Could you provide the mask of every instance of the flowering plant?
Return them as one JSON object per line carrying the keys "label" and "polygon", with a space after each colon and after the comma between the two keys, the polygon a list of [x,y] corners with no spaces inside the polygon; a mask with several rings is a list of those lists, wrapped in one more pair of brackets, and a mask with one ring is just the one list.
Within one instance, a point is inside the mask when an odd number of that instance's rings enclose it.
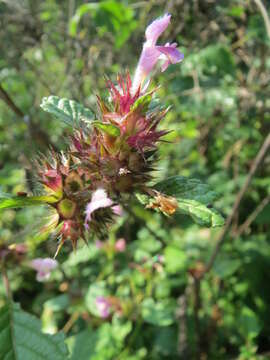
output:
{"label": "flowering plant", "polygon": [[97,114],[75,102],[53,96],[43,99],[41,107],[73,127],[66,150],[59,153],[51,150],[49,156],[42,156],[35,161],[37,181],[42,185],[42,193],[38,196],[19,195],[15,198],[5,197],[1,199],[0,208],[25,206],[46,203],[53,210],[48,224],[42,228],[44,232],[53,233],[59,241],[55,256],[68,238],[75,249],[80,238],[87,242],[94,234],[99,238],[106,237],[109,226],[127,205],[128,199],[134,195],[148,208],[157,210],[168,216],[172,215],[178,210],[193,217],[195,221],[210,226],[218,226],[222,224],[222,217],[209,204],[215,196],[208,186],[197,180],[177,176],[153,185],[153,173],[157,165],[157,155],[158,145],[169,131],[159,128],[159,124],[169,110],[161,106],[155,99],[158,88],[149,89],[152,71],[159,62],[161,66],[161,71],[165,71],[169,65],[181,62],[184,56],[178,51],[176,43],[162,45],[157,45],[157,41],[170,23],[171,15],[166,14],[151,23],[146,29],[145,34],[146,40],[133,79],[127,71],[124,75],[119,75],[115,85],[111,80],[107,80],[109,95],[107,100],[97,97],[98,110]]}

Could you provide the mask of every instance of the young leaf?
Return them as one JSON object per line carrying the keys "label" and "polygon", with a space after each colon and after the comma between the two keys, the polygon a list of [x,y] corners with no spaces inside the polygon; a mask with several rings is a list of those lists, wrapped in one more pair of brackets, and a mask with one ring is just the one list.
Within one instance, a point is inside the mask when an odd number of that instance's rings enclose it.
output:
{"label": "young leaf", "polygon": [[116,126],[111,124],[107,124],[97,121],[93,122],[93,124],[96,128],[97,128],[109,135],[114,137],[118,137],[120,134],[120,129]]}
{"label": "young leaf", "polygon": [[137,99],[133,105],[132,104],[131,111],[135,111],[136,109],[140,108],[141,112],[143,113],[147,111],[152,100],[153,92],[154,91],[149,92]]}
{"label": "young leaf", "polygon": [[49,335],[42,333],[40,329],[40,321],[33,316],[21,310],[19,304],[9,303],[0,309],[0,359],[15,360],[25,360],[23,359],[33,360],[37,359],[44,360],[65,360],[68,356],[68,352],[64,340],[63,334]]}
{"label": "young leaf", "polygon": [[56,96],[50,96],[48,97],[44,97],[40,106],[43,110],[48,112],[54,115],[64,122],[70,126],[74,126],[74,123],[78,125],[81,120],[85,120],[90,121],[95,117],[92,111],[73,100],[69,100],[65,98],[60,98]]}
{"label": "young leaf", "polygon": [[58,199],[52,195],[50,196],[34,196],[30,197],[26,196],[26,197],[22,196],[18,196],[12,197],[13,196],[7,197],[8,196],[2,197],[0,195],[0,211],[1,209],[12,208],[19,208],[29,206],[36,206],[48,203],[53,203],[58,201]]}

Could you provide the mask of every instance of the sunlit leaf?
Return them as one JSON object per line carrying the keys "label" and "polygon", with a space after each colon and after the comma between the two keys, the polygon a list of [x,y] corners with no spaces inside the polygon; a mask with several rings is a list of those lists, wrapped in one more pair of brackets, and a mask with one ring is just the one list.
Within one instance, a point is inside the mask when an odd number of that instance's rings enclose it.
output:
{"label": "sunlit leaf", "polygon": [[92,123],[94,126],[107,134],[111,136],[116,137],[120,135],[120,129],[116,126],[111,124],[107,124],[100,122],[96,121]]}
{"label": "sunlit leaf", "polygon": [[[154,187],[154,189],[165,195],[173,197],[177,200],[178,206],[177,211],[183,214],[191,216],[194,221],[202,226],[213,227],[221,226],[225,223],[223,217],[213,207],[212,202],[217,198],[217,194],[211,190],[209,186],[196,179],[190,179],[180,176],[174,176],[158,183]],[[145,205],[151,203],[151,199],[146,195],[136,194],[138,200]]]}
{"label": "sunlit leaf", "polygon": [[13,197],[11,196],[9,197],[8,198],[6,194],[4,198],[0,196],[0,211],[1,209],[10,208],[20,208],[28,206],[37,206],[48,203],[54,203],[58,201],[57,197],[53,196],[54,195],[46,196],[30,196],[32,197],[26,196],[17,196]]}
{"label": "sunlit leaf", "polygon": [[48,112],[52,114],[70,126],[78,125],[80,121],[90,121],[94,118],[94,114],[90,109],[86,108],[82,105],[73,100],[71,100],[64,98],[60,98],[56,96],[51,95],[51,96],[43,98],[40,106],[43,110]]}
{"label": "sunlit leaf", "polygon": [[0,359],[15,360],[34,360],[38,359],[43,360],[66,360],[68,356],[67,348],[64,342],[64,336],[60,333],[56,335],[48,335],[41,332],[40,327],[40,322],[37,318],[21,310],[19,304],[9,303],[0,309]]}
{"label": "sunlit leaf", "polygon": [[134,104],[132,105],[131,110],[134,111],[138,109],[139,108],[142,113],[146,112],[147,111],[152,100],[152,98],[153,92],[149,92],[151,93],[147,93],[136,100]]}

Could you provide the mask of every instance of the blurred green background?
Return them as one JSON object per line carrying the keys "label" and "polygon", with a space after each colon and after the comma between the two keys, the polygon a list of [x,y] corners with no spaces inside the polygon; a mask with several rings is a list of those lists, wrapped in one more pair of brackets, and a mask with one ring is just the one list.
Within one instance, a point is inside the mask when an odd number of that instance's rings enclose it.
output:
{"label": "blurred green background", "polygon": [[[253,0],[193,0],[123,1],[109,0],[94,2],[75,0],[0,0],[0,185],[3,192],[33,191],[35,185],[32,176],[32,159],[40,152],[46,152],[49,146],[59,150],[64,149],[70,129],[40,109],[41,98],[52,94],[76,100],[96,110],[96,94],[106,95],[105,75],[115,81],[117,73],[128,69],[133,73],[141,51],[145,28],[152,20],[166,12],[172,13],[172,24],[163,36],[162,42],[176,41],[185,56],[184,61],[155,76],[153,85],[161,84],[159,96],[165,105],[173,105],[160,127],[173,131],[166,138],[171,142],[160,145],[160,160],[157,178],[179,175],[200,179],[209,184],[221,196],[215,205],[226,218],[230,213],[236,196],[245,180],[253,160],[269,130],[270,110],[270,42],[260,9]],[[270,292],[269,185],[269,155],[257,172],[235,216],[229,233],[212,269],[200,283],[200,288],[194,286],[193,274],[200,270],[212,254],[220,229],[200,228],[188,218],[179,215],[169,218],[145,209],[136,201],[113,228],[105,247],[101,249],[90,243],[88,248],[81,242],[75,254],[67,243],[58,258],[61,266],[53,273],[50,283],[36,283],[34,271],[29,268],[26,261],[8,267],[8,273],[14,298],[24,309],[40,318],[44,332],[55,333],[61,330],[65,332],[71,359],[89,360],[126,359],[270,359]],[[54,255],[56,240],[43,238],[38,232],[47,213],[47,208],[29,208],[21,210],[5,210],[0,216],[0,245],[25,242],[28,247],[27,259]],[[95,307],[95,298],[102,295],[110,296],[115,304],[108,319],[101,319]],[[113,245],[118,238],[126,239],[127,247],[123,253],[115,252]],[[0,286],[0,306],[4,303],[4,287]]]}

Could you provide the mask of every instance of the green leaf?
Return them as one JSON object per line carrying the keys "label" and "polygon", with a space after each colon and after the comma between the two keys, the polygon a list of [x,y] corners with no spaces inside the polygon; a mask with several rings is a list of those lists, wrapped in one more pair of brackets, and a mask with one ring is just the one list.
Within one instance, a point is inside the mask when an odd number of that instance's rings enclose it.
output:
{"label": "green leaf", "polygon": [[[123,348],[123,341],[131,329],[131,321],[125,321],[124,328],[120,329],[113,324],[112,323],[112,327],[109,323],[98,324],[100,325],[94,329],[89,327],[75,335],[69,337],[66,341],[68,348],[70,352],[70,356],[69,360],[105,360],[118,359],[120,353]],[[126,360],[126,357],[122,358]]]}
{"label": "green leaf", "polygon": [[75,123],[78,125],[80,121],[90,121],[94,118],[94,114],[90,109],[86,108],[82,105],[73,100],[69,100],[65,98],[60,98],[56,96],[51,96],[42,98],[41,108],[57,117],[68,125],[73,127]]}
{"label": "green leaf", "polygon": [[238,324],[239,330],[244,337],[250,339],[257,337],[261,329],[261,325],[260,324],[259,319],[255,312],[246,306],[244,306],[241,310],[240,314],[238,318]]}
{"label": "green leaf", "polygon": [[44,307],[45,307],[53,311],[59,311],[67,309],[67,308],[70,304],[70,300],[68,295],[67,294],[63,294],[55,297],[51,298],[44,303]]}
{"label": "green leaf", "polygon": [[23,197],[25,196],[8,197],[5,195],[4,197],[0,197],[0,211],[1,209],[10,208],[17,208],[29,206],[37,206],[48,203],[54,203],[58,201],[57,197],[53,196],[54,195],[48,196],[37,196],[27,197],[29,196]]}
{"label": "green leaf", "polygon": [[116,126],[111,124],[107,124],[97,121],[93,122],[93,124],[96,128],[97,128],[109,135],[114,137],[118,137],[120,134],[120,129]]}
{"label": "green leaf", "polygon": [[[113,34],[115,47],[120,48],[127,40],[130,36],[132,32],[136,27],[137,23],[134,19],[134,11],[131,7],[114,0],[106,0],[104,1],[100,1],[95,3],[91,3],[80,5],[77,9],[69,24],[69,31],[70,35],[74,37],[78,32],[78,26],[81,20],[84,15],[89,14],[93,23],[93,27],[95,27],[101,39],[104,33],[110,32]],[[84,29],[83,24],[80,28]]]}
{"label": "green leaf", "polygon": [[170,273],[177,273],[185,270],[187,263],[187,258],[186,253],[182,250],[174,246],[167,246],[164,252],[165,258],[165,262],[166,270]]}
{"label": "green leaf", "polygon": [[171,325],[174,321],[174,316],[175,306],[173,306],[173,304],[166,301],[160,302],[156,302],[156,304],[152,298],[147,298],[143,301],[142,306],[142,316],[145,321],[145,322],[158,326],[167,326]]}
{"label": "green leaf", "polygon": [[200,202],[204,204],[208,204],[212,202],[217,198],[217,194],[211,190],[209,185],[206,184],[197,179],[191,179],[181,176],[174,176],[158,183],[154,187],[155,189],[167,195],[173,196],[177,198],[194,200]]}
{"label": "green leaf", "polygon": [[112,330],[116,339],[122,342],[132,330],[132,322],[120,317],[116,314],[115,313],[112,319]]}
{"label": "green leaf", "polygon": [[0,359],[11,360],[53,360],[66,360],[68,356],[67,348],[64,342],[64,335],[60,333],[56,335],[48,335],[41,332],[40,327],[40,322],[37,318],[21,310],[19,304],[10,303],[1,308],[0,313]]}
{"label": "green leaf", "polygon": [[217,194],[211,190],[209,186],[196,179],[190,179],[180,176],[174,176],[163,181],[155,185],[154,188],[165,195],[173,196],[178,201],[178,211],[183,214],[191,216],[194,221],[202,226],[215,227],[224,225],[224,219],[212,206],[212,202],[217,198]]}
{"label": "green leaf", "polygon": [[103,281],[100,282],[98,282],[91,285],[90,286],[85,298],[85,301],[87,309],[94,315],[100,317],[100,313],[98,309],[97,310],[96,301],[97,297],[103,296],[107,297],[108,293],[106,289],[106,283]]}
{"label": "green leaf", "polygon": [[98,331],[94,331],[90,328],[89,328],[85,330],[67,338],[66,342],[71,355],[70,360],[90,360],[92,356],[96,353],[95,348],[98,341]]}
{"label": "green leaf", "polygon": [[227,277],[232,276],[241,266],[241,262],[239,259],[235,259],[227,258],[220,256],[214,265],[214,271],[219,277],[223,279]]}
{"label": "green leaf", "polygon": [[84,4],[78,7],[75,14],[72,18],[69,25],[69,32],[71,36],[75,36],[77,32],[77,28],[80,21],[83,15],[94,10],[98,7],[98,4],[96,3],[90,3],[88,4]]}
{"label": "green leaf", "polygon": [[148,109],[152,100],[153,91],[152,91],[150,92],[149,92],[137,99],[133,105],[131,107],[131,111],[134,111],[138,109],[139,108],[142,113],[148,112],[147,111]]}

